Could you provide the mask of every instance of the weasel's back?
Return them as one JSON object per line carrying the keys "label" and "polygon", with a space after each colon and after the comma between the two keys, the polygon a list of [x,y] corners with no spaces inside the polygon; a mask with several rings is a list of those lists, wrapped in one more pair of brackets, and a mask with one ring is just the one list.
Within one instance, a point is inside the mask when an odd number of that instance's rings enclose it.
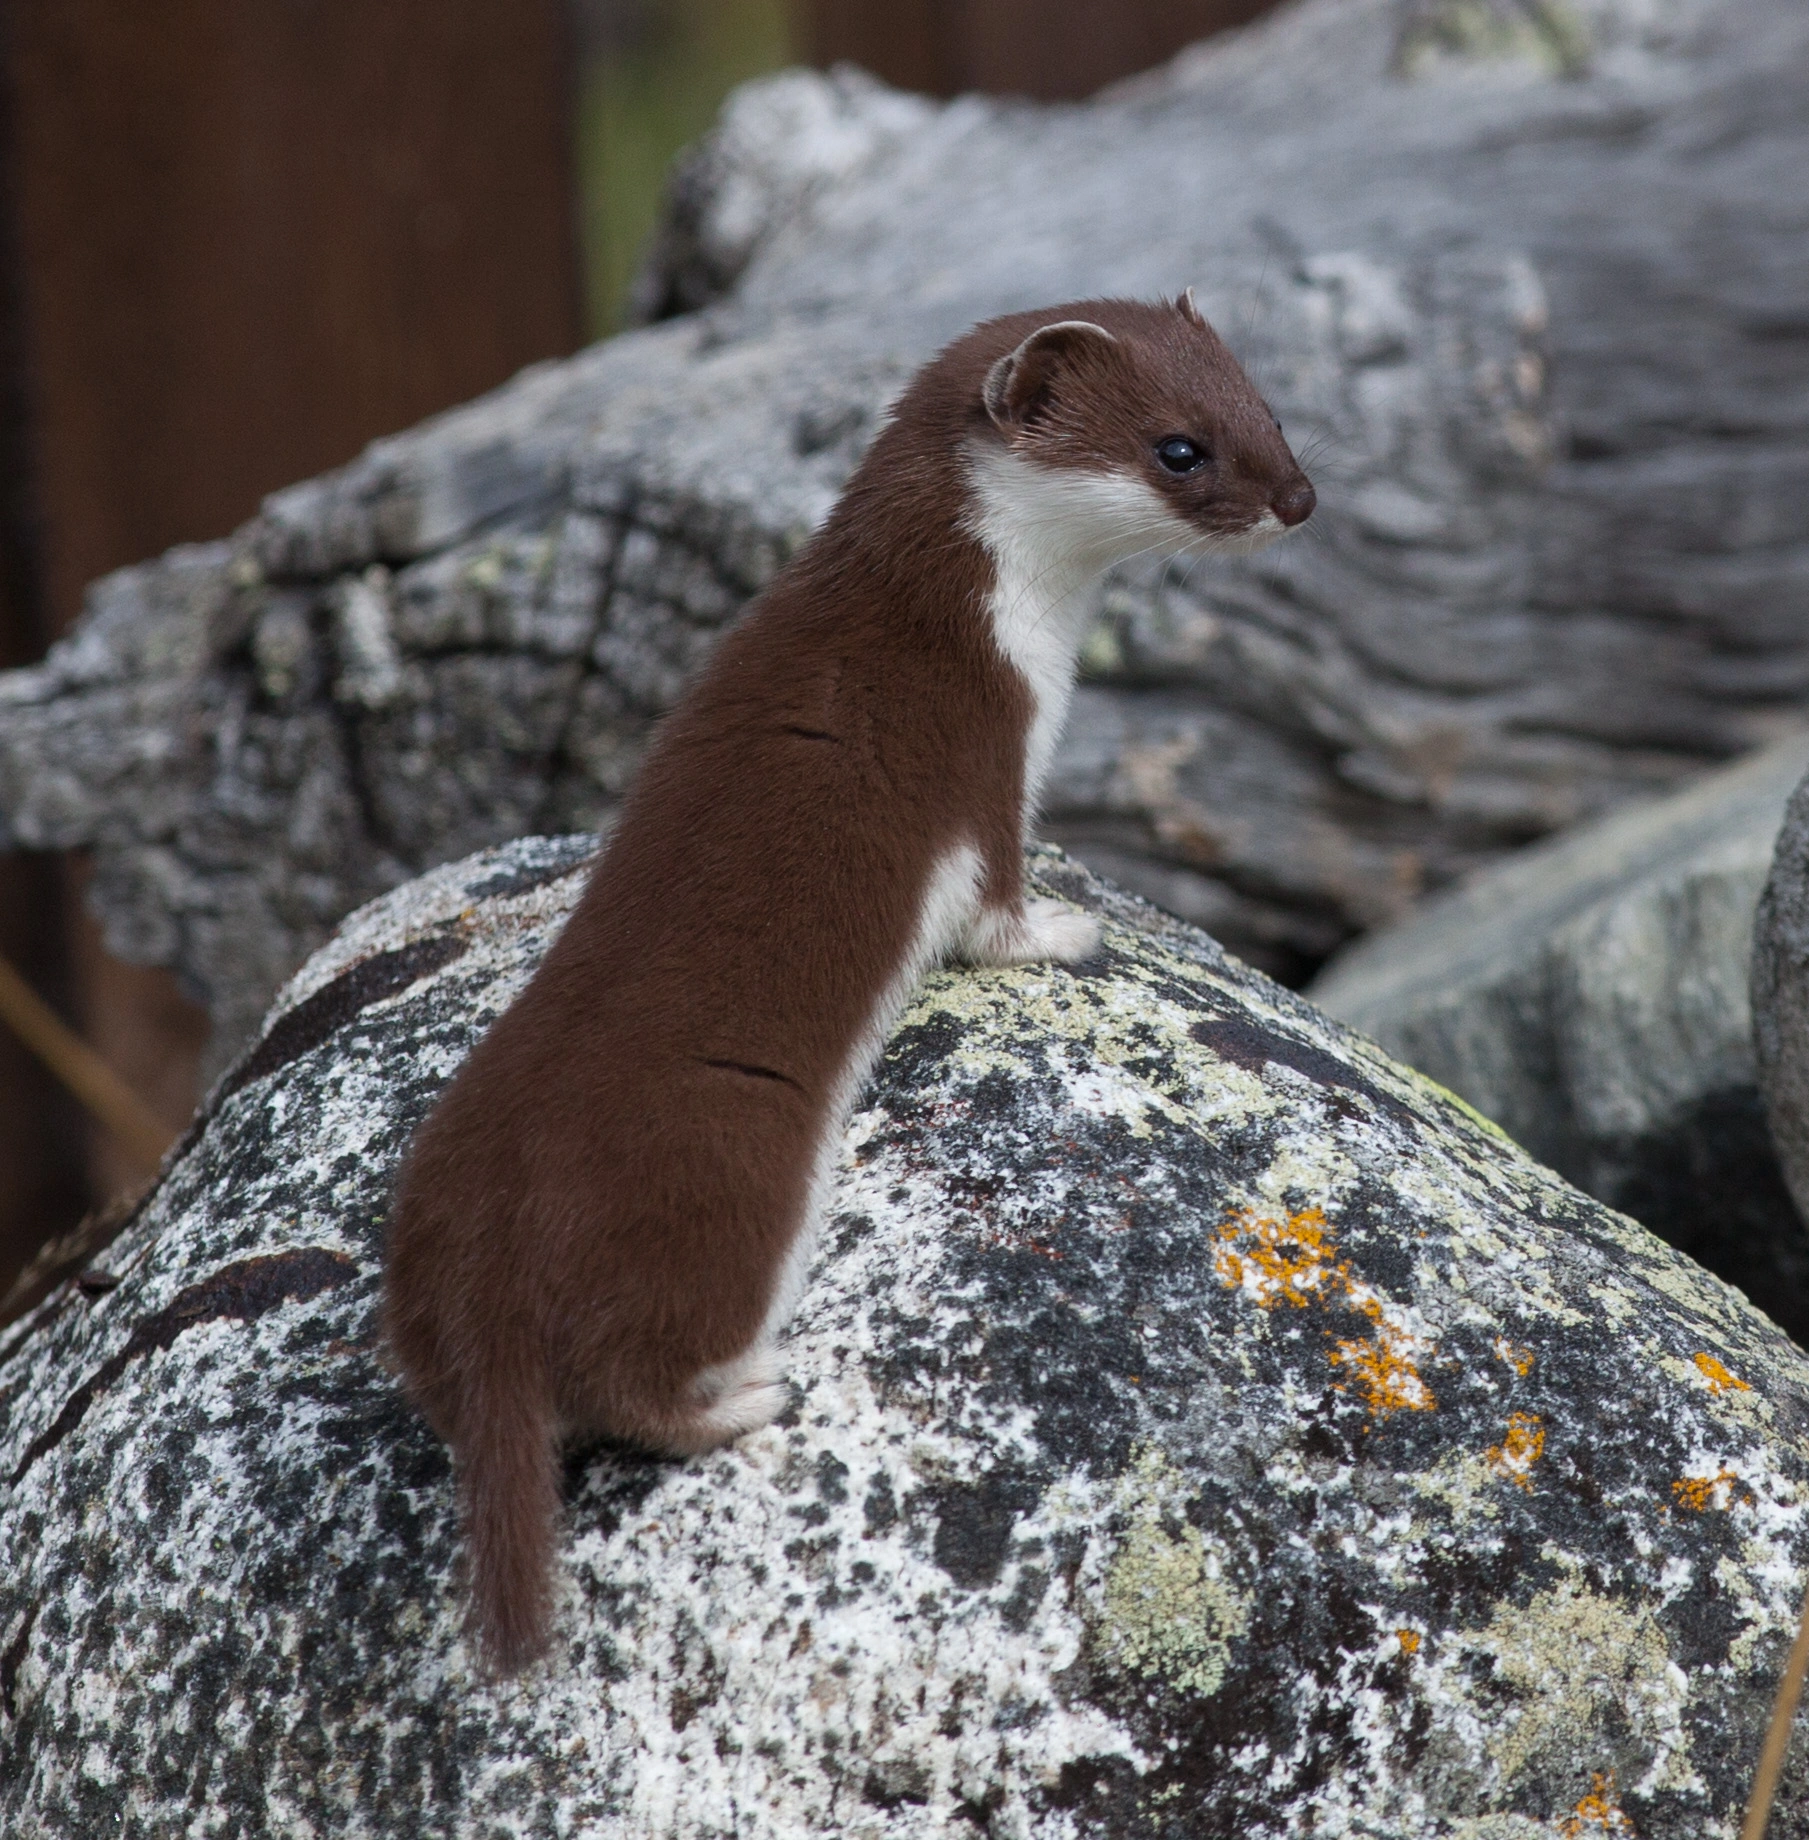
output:
{"label": "weasel's back", "polygon": [[966,844],[980,785],[997,782],[1001,829],[1012,830],[1014,746],[998,725],[1026,719],[1006,668],[976,645],[971,686],[918,699],[934,745],[902,745],[894,711],[926,672],[917,648],[886,633],[871,604],[845,606],[808,575],[773,592],[724,641],[705,678],[663,728],[579,906],[528,987],[473,1051],[412,1145],[391,1215],[387,1328],[413,1392],[466,1471],[475,1599],[492,1653],[507,1667],[535,1654],[544,1639],[557,1440],[597,1432],[671,1452],[705,1448],[771,1417],[784,1401],[768,1351],[829,1145],[888,989],[905,969],[936,862]]}

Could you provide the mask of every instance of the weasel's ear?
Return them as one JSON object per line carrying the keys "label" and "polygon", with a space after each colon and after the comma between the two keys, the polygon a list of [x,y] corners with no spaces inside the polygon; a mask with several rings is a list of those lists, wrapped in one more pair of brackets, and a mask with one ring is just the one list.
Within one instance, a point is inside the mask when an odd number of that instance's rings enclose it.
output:
{"label": "weasel's ear", "polygon": [[1176,300],[1176,305],[1183,318],[1196,327],[1204,327],[1206,323],[1196,303],[1193,288],[1189,285]]}
{"label": "weasel's ear", "polygon": [[1062,321],[1038,329],[1023,340],[1017,348],[991,365],[982,390],[983,403],[992,422],[1008,435],[1032,423],[1051,397],[1058,373],[1079,354],[1115,344],[1114,336],[1092,321]]}

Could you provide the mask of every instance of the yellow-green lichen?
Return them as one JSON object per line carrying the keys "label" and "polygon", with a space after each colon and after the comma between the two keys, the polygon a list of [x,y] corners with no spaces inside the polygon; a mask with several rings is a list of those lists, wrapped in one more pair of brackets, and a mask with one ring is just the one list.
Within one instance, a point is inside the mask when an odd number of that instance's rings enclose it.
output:
{"label": "yellow-green lichen", "polygon": [[1181,1514],[1187,1484],[1164,1450],[1154,1445],[1142,1448],[1120,1484],[1117,1505],[1129,1524],[1106,1569],[1100,1635],[1102,1653],[1116,1666],[1145,1677],[1160,1679],[1180,1692],[1207,1697],[1221,1687],[1230,1661],[1231,1643],[1248,1624],[1249,1604],[1224,1578],[1222,1556]]}
{"label": "yellow-green lichen", "polygon": [[1460,1095],[1416,1069],[1397,1064],[1388,1070],[1398,1075],[1405,1072],[1411,1085],[1418,1088],[1422,1094],[1448,1104],[1494,1139],[1516,1150],[1521,1150],[1521,1146],[1502,1126],[1479,1110]]}
{"label": "yellow-green lichen", "polygon": [[[1448,1513],[1455,1528],[1461,1530],[1500,1518],[1498,1480],[1482,1455],[1456,1451],[1447,1455],[1434,1465],[1407,1478],[1415,1492],[1427,1500],[1441,1505]],[[1415,1521],[1413,1536],[1417,1541],[1433,1536],[1434,1525]]]}
{"label": "yellow-green lichen", "polygon": [[[989,970],[962,967],[931,974],[901,1022],[905,1027],[938,1012],[964,1024],[967,1042],[951,1051],[951,1069],[971,1079],[1000,1071],[1017,1080],[1034,1079],[1036,1069],[1015,1043],[1072,1040],[1086,1049],[1086,1103],[1120,1116],[1136,1138],[1151,1135],[1151,1115],[1197,1130],[1201,1126],[1201,1094],[1230,1086],[1240,1115],[1278,1112],[1285,1103],[1257,1075],[1226,1065],[1188,1037],[1189,1016],[1132,974],[1105,986],[1032,967]],[[1152,1084],[1141,1065],[1149,1056],[1148,1034],[1152,1027],[1171,1053],[1185,1091],[1179,1099]],[[1108,927],[1107,942],[1142,947],[1144,942],[1116,939]]]}
{"label": "yellow-green lichen", "polygon": [[1640,1786],[1643,1792],[1694,1785],[1682,1715],[1689,1683],[1666,1649],[1663,1633],[1649,1607],[1598,1594],[1573,1575],[1523,1605],[1501,1604],[1485,1629],[1466,1638],[1467,1645],[1492,1659],[1494,1683],[1512,1696],[1508,1706],[1494,1710],[1487,1722],[1496,1732],[1488,1746],[1508,1786],[1535,1765],[1548,1768],[1555,1757],[1585,1763],[1584,1753],[1605,1739],[1604,1724],[1623,1720],[1652,1762]]}
{"label": "yellow-green lichen", "polygon": [[1421,10],[1402,37],[1395,61],[1398,71],[1409,78],[1425,77],[1444,67],[1486,64],[1521,64],[1542,75],[1574,77],[1587,71],[1592,47],[1586,24],[1563,0],[1441,0]]}
{"label": "yellow-green lichen", "polygon": [[1699,1316],[1719,1315],[1728,1326],[1744,1327],[1740,1309],[1745,1300],[1710,1277],[1705,1283],[1703,1274],[1693,1270],[1687,1271],[1666,1260],[1653,1260],[1641,1274],[1650,1283]]}

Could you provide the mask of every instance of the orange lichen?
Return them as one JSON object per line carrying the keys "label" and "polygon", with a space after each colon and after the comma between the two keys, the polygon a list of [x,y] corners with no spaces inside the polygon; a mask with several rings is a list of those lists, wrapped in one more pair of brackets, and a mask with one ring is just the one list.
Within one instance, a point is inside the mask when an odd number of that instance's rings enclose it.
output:
{"label": "orange lichen", "polygon": [[1707,1381],[1712,1393],[1718,1394],[1729,1391],[1751,1391],[1751,1386],[1733,1374],[1715,1357],[1705,1352],[1698,1352],[1693,1357],[1694,1362]]}
{"label": "orange lichen", "polygon": [[1516,1412],[1510,1415],[1503,1443],[1488,1450],[1486,1460],[1490,1468],[1503,1478],[1530,1492],[1532,1487],[1531,1471],[1544,1452],[1545,1432],[1542,1419],[1538,1415]]}
{"label": "orange lichen", "polygon": [[1342,1303],[1369,1319],[1371,1336],[1338,1341],[1329,1355],[1334,1365],[1348,1368],[1371,1414],[1436,1409],[1436,1400],[1417,1369],[1416,1358],[1428,1344],[1391,1316],[1382,1299],[1337,1254],[1335,1237],[1322,1209],[1313,1207],[1278,1218],[1240,1209],[1229,1216],[1214,1238],[1213,1267],[1223,1284],[1243,1290],[1263,1309]]}
{"label": "orange lichen", "polygon": [[1283,1302],[1299,1309],[1314,1301],[1324,1301],[1328,1293],[1347,1284],[1348,1275],[1342,1262],[1334,1262],[1335,1245],[1323,1210],[1313,1207],[1278,1219],[1240,1210],[1230,1215],[1218,1233],[1214,1251],[1214,1270],[1227,1286],[1248,1290],[1260,1307],[1271,1308]]}
{"label": "orange lichen", "polygon": [[1529,1372],[1536,1358],[1534,1350],[1513,1346],[1503,1337],[1498,1336],[1493,1343],[1495,1355],[1522,1377]]}
{"label": "orange lichen", "polygon": [[1435,1410],[1436,1400],[1421,1377],[1413,1360],[1421,1345],[1420,1339],[1389,1320],[1379,1300],[1370,1294],[1352,1297],[1353,1304],[1374,1325],[1371,1340],[1340,1340],[1331,1353],[1333,1363],[1352,1369],[1356,1384],[1372,1414],[1381,1414],[1397,1410]]}
{"label": "orange lichen", "polygon": [[[1705,1512],[1711,1509],[1729,1511],[1743,1494],[1737,1473],[1722,1466],[1714,1476],[1680,1478],[1672,1484],[1672,1493],[1679,1506],[1698,1512]],[[1754,1500],[1749,1492],[1744,1492],[1747,1502]]]}
{"label": "orange lichen", "polygon": [[1637,1834],[1632,1822],[1616,1801],[1613,1771],[1595,1774],[1593,1790],[1578,1802],[1572,1815],[1560,1824],[1559,1831],[1568,1840],[1583,1840],[1584,1836],[1600,1835],[1621,1836],[1623,1840],[1631,1840]]}
{"label": "orange lichen", "polygon": [[1411,1629],[1403,1628],[1395,1632],[1402,1653],[1407,1656],[1415,1655],[1422,1641],[1419,1633]]}

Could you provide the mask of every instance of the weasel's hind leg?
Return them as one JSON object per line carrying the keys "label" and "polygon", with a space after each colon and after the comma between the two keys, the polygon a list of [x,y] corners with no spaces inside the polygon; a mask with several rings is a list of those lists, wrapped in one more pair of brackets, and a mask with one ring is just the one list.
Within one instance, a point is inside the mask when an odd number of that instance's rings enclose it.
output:
{"label": "weasel's hind leg", "polygon": [[783,1378],[782,1349],[773,1343],[758,1343],[741,1356],[700,1376],[693,1389],[694,1405],[662,1414],[649,1428],[647,1441],[656,1448],[682,1457],[704,1454],[768,1424],[784,1410],[791,1396]]}
{"label": "weasel's hind leg", "polygon": [[1051,898],[1036,898],[1019,909],[982,908],[972,924],[960,956],[977,965],[1003,966],[1052,961],[1074,964],[1092,955],[1101,943],[1100,921]]}

